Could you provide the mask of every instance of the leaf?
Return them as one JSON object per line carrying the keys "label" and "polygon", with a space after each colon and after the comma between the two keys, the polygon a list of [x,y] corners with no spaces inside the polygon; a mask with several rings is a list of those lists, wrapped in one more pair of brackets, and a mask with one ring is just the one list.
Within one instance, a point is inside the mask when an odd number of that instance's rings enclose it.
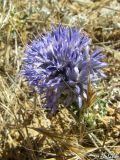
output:
{"label": "leaf", "polygon": [[88,82],[88,87],[87,96],[87,100],[84,105],[83,108],[84,112],[86,112],[89,107],[94,103],[96,96],[95,92],[94,91],[91,83],[89,79]]}
{"label": "leaf", "polygon": [[70,139],[70,137],[68,140],[67,136],[64,137],[61,133],[61,135],[52,131],[48,130],[44,128],[37,128],[29,127],[29,128],[34,130],[47,136],[53,140],[59,142],[60,144],[68,149],[80,158],[82,158],[82,160],[84,160],[85,150],[84,152],[84,147],[80,145],[77,143],[75,143],[75,141]]}

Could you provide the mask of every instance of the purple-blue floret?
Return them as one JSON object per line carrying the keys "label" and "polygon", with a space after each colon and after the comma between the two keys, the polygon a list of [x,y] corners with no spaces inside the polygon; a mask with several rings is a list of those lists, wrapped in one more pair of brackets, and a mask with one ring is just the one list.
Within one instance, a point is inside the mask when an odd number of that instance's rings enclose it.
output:
{"label": "purple-blue floret", "polygon": [[53,27],[51,32],[46,33],[44,36],[40,36],[37,40],[34,40],[31,44],[27,46],[25,53],[24,62],[24,66],[22,72],[27,79],[30,85],[35,87],[35,88],[40,95],[44,95],[45,100],[44,105],[51,113],[55,113],[58,109],[58,104],[63,104],[66,106],[70,106],[73,102],[77,103],[79,108],[81,108],[83,101],[87,99],[87,94],[88,78],[90,78],[90,81],[94,83],[103,77],[105,75],[101,72],[101,68],[105,67],[108,63],[102,62],[105,56],[100,54],[102,50],[98,49],[91,54],[90,53],[90,49],[91,39],[82,30],[78,31],[75,27],[70,28],[60,25],[57,27]]}

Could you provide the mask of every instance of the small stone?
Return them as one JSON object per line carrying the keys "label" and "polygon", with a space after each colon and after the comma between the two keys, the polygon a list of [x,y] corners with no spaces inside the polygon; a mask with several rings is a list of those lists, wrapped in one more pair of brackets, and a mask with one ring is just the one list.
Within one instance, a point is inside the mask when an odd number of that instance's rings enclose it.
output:
{"label": "small stone", "polygon": [[107,112],[108,110],[107,115],[109,116],[113,116],[115,111],[114,110],[113,108],[109,107],[108,106]]}

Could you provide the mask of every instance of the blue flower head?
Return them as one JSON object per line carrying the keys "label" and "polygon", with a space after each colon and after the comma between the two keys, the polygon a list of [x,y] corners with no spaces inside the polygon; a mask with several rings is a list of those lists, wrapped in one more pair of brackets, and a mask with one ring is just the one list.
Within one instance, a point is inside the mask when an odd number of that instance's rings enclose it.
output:
{"label": "blue flower head", "polygon": [[69,107],[73,102],[77,103],[80,109],[85,99],[86,99],[88,82],[88,75],[90,78],[90,82],[94,82],[100,79],[105,75],[99,70],[107,65],[105,62],[100,61],[105,57],[100,54],[102,50],[96,50],[90,55],[90,48],[91,40],[83,31],[79,31],[74,27],[70,28],[59,25],[58,27],[53,27],[52,31],[47,33],[43,36],[41,36],[36,40],[35,40],[26,48],[24,60],[23,74],[27,79],[30,85],[34,86],[36,90],[37,90],[39,94],[44,95],[45,99],[45,106],[51,113],[55,113],[58,108],[58,104],[63,104]]}

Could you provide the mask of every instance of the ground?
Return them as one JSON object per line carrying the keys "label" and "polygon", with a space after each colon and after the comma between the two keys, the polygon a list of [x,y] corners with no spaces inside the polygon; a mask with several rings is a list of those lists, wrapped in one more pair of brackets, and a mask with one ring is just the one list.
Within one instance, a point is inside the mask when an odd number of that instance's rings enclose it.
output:
{"label": "ground", "polygon": [[[0,0],[0,160],[39,160],[43,159],[52,160],[67,160],[65,159],[74,160],[119,160],[120,156],[120,77],[120,14],[120,0],[53,0],[32,0],[28,1],[10,0]],[[60,107],[60,111],[54,116],[52,118],[48,117],[42,106],[40,96],[29,86],[25,79],[21,76],[20,72],[22,67],[22,60],[27,43],[28,44],[34,39],[46,31],[51,30],[51,26],[61,24],[67,26],[77,26],[78,30],[83,29],[89,36],[92,40],[93,45],[102,47],[106,56],[105,60],[109,65],[104,71],[107,77],[99,83],[94,91],[96,95],[95,100],[91,107],[88,108],[84,116],[84,121],[80,124],[76,123],[76,121],[67,109],[63,106]]]}

